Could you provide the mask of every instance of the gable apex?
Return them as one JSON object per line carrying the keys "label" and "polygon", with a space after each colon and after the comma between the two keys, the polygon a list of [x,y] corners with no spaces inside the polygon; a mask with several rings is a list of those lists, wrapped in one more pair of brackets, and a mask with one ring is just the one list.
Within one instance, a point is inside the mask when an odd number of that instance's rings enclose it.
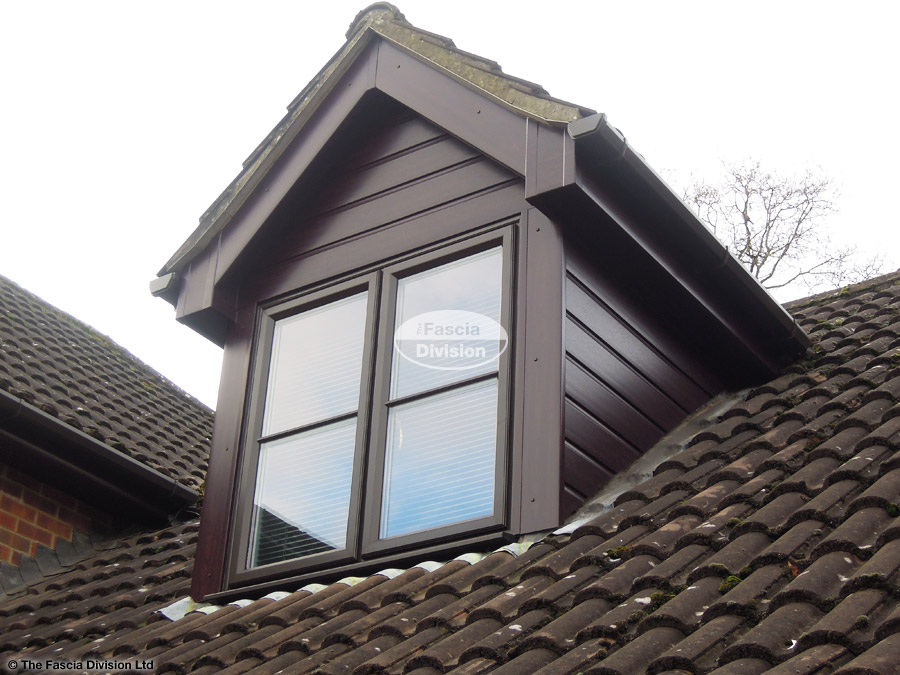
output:
{"label": "gable apex", "polygon": [[[238,175],[201,217],[199,225],[159,272],[159,276],[183,271],[196,256],[207,247],[241,209],[295,139],[351,69],[360,66],[357,62],[376,38],[433,70],[441,73],[522,120],[532,120],[541,125],[557,127],[563,132],[569,122],[594,113],[593,110],[550,97],[542,86],[504,73],[497,62],[457,49],[452,40],[413,26],[395,6],[388,3],[375,3],[358,14],[348,30],[346,42],[288,106],[286,115],[245,160]],[[375,60],[362,75],[368,80],[359,95],[370,89],[380,89],[392,97],[389,78],[378,78],[377,55],[369,55]],[[514,166],[520,173],[525,167]]]}

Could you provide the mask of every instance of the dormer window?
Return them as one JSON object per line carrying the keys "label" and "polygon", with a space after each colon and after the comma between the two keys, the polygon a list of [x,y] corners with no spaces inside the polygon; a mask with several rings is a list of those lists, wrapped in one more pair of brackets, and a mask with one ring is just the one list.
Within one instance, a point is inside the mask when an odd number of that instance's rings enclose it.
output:
{"label": "dormer window", "polygon": [[226,349],[191,594],[216,601],[306,582],[319,582],[497,547],[501,541],[552,529],[713,394],[768,379],[802,352],[807,342],[794,324],[661,181],[602,114],[552,98],[544,90],[411,25],[390,4],[377,3],[356,18],[344,46],[310,83],[152,284],[153,292],[175,303],[178,318]]}
{"label": "dormer window", "polygon": [[510,303],[510,232],[508,228],[389,263],[353,278],[261,306],[251,410],[252,427],[246,436],[232,571],[235,580],[253,579],[283,570],[300,570],[350,562],[438,539],[495,529],[506,523],[507,356]]}

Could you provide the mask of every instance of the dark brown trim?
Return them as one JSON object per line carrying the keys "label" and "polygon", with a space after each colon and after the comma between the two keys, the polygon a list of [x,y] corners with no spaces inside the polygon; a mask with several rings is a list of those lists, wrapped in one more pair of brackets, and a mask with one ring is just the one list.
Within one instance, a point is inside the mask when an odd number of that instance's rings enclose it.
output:
{"label": "dark brown trim", "polygon": [[[345,73],[337,78],[331,91],[290,140],[284,142],[277,159],[270,162],[251,192],[246,186],[239,188],[247,197],[230,205],[231,214],[220,233],[203,244],[202,263],[198,263],[197,253],[186,252],[184,257],[192,256],[189,264],[179,261],[177,266],[183,279],[177,302],[177,316],[183,323],[214,327],[216,334],[203,334],[221,344],[223,340],[222,331],[232,319],[227,312],[217,320],[207,316],[201,321],[192,319],[193,315],[211,311],[220,313],[230,302],[218,302],[221,284],[233,271],[238,260],[291,189],[312,164],[341,125],[368,92],[376,89],[428,119],[520,176],[525,176],[527,165],[527,124],[541,126],[492,101],[453,78],[416,59],[397,47],[379,39],[362,50]],[[544,175],[569,175],[572,154],[559,150],[572,142],[561,128],[545,127],[540,140],[546,157],[537,162]],[[196,269],[198,264],[204,268],[201,274]]]}
{"label": "dark brown trim", "polygon": [[551,191],[572,184],[575,180],[575,142],[563,127],[550,127],[528,119],[527,132],[528,136],[525,179],[526,197],[529,197]]}
{"label": "dark brown trim", "polygon": [[526,119],[493,101],[449,75],[441,72],[386,41],[379,40],[377,44],[378,52],[378,68],[375,81],[375,87],[480,151],[523,177],[526,169]]}
{"label": "dark brown trim", "polygon": [[249,377],[253,363],[251,346],[255,332],[256,307],[238,313],[236,323],[230,330],[224,349],[222,369],[208,471],[201,515],[202,526],[199,533],[191,586],[191,595],[195,600],[225,588],[227,563],[230,554],[228,544],[230,538],[239,454],[241,443]]}
{"label": "dark brown trim", "polygon": [[498,377],[497,434],[495,445],[495,470],[493,515],[487,517],[384,539],[379,537],[389,408],[403,401],[391,399],[390,389],[398,280],[499,246],[502,252],[501,324],[509,333],[514,294],[512,269],[515,261],[513,226],[508,225],[500,229],[495,229],[448,244],[385,268],[385,280],[382,290],[380,334],[383,338],[376,366],[372,432],[368,456],[370,461],[367,485],[367,504],[361,543],[362,555],[370,557],[388,551],[420,546],[430,541],[457,537],[461,534],[501,528],[507,524],[508,445],[508,405],[511,370],[511,349],[507,348],[501,356],[496,373],[477,378],[464,380],[416,394],[414,398],[425,398],[447,391],[457,390],[489,377]]}
{"label": "dark brown trim", "polygon": [[559,226],[532,207],[524,212],[522,229],[524,242],[519,267],[519,312],[516,325],[521,380],[516,385],[514,446],[513,504],[520,508],[512,513],[511,528],[518,532],[528,532],[557,527],[560,521],[561,470],[563,446],[564,356],[564,283],[565,267],[562,235]]}

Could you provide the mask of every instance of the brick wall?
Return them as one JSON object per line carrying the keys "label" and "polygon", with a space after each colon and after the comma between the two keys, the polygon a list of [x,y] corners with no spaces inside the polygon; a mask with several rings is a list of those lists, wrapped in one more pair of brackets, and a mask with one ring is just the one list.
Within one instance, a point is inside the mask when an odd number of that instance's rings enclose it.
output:
{"label": "brick wall", "polygon": [[90,532],[110,521],[105,515],[71,496],[14,469],[0,463],[0,562],[7,562],[18,565],[23,554],[34,556],[40,543],[53,549],[60,538],[71,540],[75,529]]}

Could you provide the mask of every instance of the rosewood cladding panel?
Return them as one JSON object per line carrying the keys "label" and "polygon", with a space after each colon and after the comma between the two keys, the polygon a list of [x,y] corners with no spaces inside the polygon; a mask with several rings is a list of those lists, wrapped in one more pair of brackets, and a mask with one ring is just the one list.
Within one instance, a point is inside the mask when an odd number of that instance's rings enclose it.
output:
{"label": "rosewood cladding panel", "polygon": [[562,502],[564,512],[572,512],[614,474],[625,468],[709,397],[709,392],[654,344],[652,330],[620,305],[618,311],[606,302],[605,283],[572,242],[567,242],[565,351],[565,435]]}
{"label": "rosewood cladding panel", "polygon": [[[305,199],[301,209],[284,215],[276,227],[283,232],[272,240],[275,244],[265,256],[271,265],[295,265],[299,259],[349,239],[369,236],[417,215],[448,206],[516,179],[512,174],[486,159],[477,152],[421,118],[399,111],[377,134],[373,134],[357,147],[321,187],[313,199]],[[447,235],[482,225],[477,221],[450,225]],[[377,258],[378,238],[372,240],[373,263]],[[433,239],[443,236],[436,232]]]}

